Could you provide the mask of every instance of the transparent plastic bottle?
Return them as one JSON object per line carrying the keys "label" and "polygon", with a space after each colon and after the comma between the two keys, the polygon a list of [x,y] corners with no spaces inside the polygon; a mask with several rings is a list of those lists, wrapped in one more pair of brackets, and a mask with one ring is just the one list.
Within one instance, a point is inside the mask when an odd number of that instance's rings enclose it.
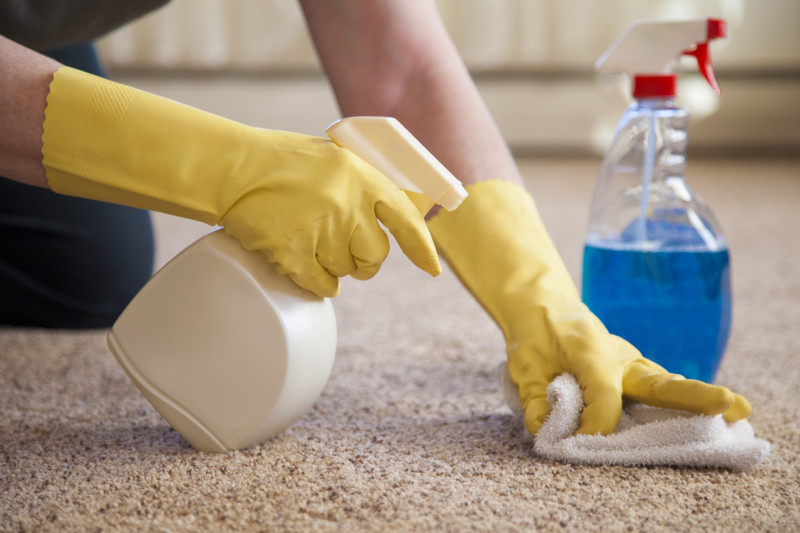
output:
{"label": "transparent plastic bottle", "polygon": [[674,373],[709,382],[713,380],[721,362],[730,332],[731,314],[730,270],[728,247],[718,222],[706,204],[690,189],[685,179],[688,111],[676,105],[672,97],[638,98],[624,114],[598,176],[591,212],[583,262],[583,300],[611,332],[628,340],[646,356]]}

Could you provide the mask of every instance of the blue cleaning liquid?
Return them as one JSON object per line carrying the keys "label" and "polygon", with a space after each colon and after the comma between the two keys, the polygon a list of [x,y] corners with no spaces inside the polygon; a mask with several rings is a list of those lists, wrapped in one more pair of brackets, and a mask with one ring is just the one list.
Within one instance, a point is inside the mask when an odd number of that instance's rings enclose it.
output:
{"label": "blue cleaning liquid", "polygon": [[648,358],[653,360],[671,372],[707,382],[713,381],[719,367],[729,337],[731,318],[731,302],[729,256],[727,249],[711,251],[697,247],[650,251],[619,247],[587,244],[584,251],[583,272],[583,300],[612,333],[628,340]]}

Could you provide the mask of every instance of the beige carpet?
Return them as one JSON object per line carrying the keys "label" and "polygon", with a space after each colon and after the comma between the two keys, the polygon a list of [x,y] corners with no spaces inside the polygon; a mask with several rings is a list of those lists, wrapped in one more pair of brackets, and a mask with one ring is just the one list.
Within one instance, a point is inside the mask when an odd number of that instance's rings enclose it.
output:
{"label": "beige carpet", "polygon": [[[800,531],[800,306],[800,166],[797,162],[692,161],[689,174],[694,187],[713,205],[728,234],[732,249],[736,323],[718,381],[748,396],[755,407],[751,420],[757,434],[774,444],[769,463],[746,473],[697,469],[570,466],[536,459],[518,421],[504,407],[494,373],[505,352],[497,329],[448,271],[437,279],[426,278],[394,251],[378,277],[368,282],[347,281],[337,301],[340,345],[331,380],[313,410],[281,437],[253,449],[228,455],[201,454],[190,449],[137,392],[105,347],[104,332],[77,332],[0,330],[0,529],[6,531],[443,531],[625,530]],[[553,235],[575,277],[579,276],[582,236],[598,161],[524,161],[523,167]],[[158,217],[160,262],[186,245],[205,228],[166,217]]]}

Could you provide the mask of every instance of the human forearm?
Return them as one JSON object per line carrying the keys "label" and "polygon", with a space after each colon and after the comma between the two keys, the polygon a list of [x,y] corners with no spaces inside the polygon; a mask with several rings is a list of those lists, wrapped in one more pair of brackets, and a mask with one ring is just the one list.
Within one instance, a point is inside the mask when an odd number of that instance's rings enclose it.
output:
{"label": "human forearm", "polygon": [[42,126],[47,95],[53,74],[61,65],[57,62],[24,47],[0,35],[0,175],[13,180],[42,187],[47,187],[47,182],[42,164]]}
{"label": "human forearm", "polygon": [[433,2],[407,0],[383,2],[356,0],[301,0],[309,28],[343,115],[387,115],[396,117],[440,160],[465,184],[492,178],[521,182],[518,170],[501,135],[444,28]]}

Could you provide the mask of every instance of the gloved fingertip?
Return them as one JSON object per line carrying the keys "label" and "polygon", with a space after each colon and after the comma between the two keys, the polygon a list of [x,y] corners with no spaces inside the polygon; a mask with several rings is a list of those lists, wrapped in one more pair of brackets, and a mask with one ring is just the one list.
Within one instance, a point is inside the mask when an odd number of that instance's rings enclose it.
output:
{"label": "gloved fingertip", "polygon": [[358,280],[363,281],[370,279],[376,275],[380,268],[380,265],[359,265],[357,269],[350,273],[351,277]]}
{"label": "gloved fingertip", "polygon": [[431,276],[436,277],[440,275],[443,272],[438,256],[434,255],[433,260],[432,266],[426,270]]}
{"label": "gloved fingertip", "polygon": [[752,407],[749,401],[741,395],[735,394],[735,398],[731,407],[723,413],[723,418],[726,422],[733,423],[747,418],[752,411]]}
{"label": "gloved fingertip", "polygon": [[544,396],[535,396],[528,400],[524,408],[524,421],[526,428],[531,435],[536,435],[543,425],[550,412],[550,405]]}
{"label": "gloved fingertip", "polygon": [[416,266],[432,276],[432,277],[436,277],[442,273],[442,268],[437,254],[434,252],[430,254],[424,254],[420,253],[413,256],[409,256],[409,258]]}
{"label": "gloved fingertip", "polygon": [[543,424],[544,420],[544,417],[531,417],[525,416],[525,426],[527,430],[531,435],[535,436],[538,432]]}
{"label": "gloved fingertip", "polygon": [[334,287],[326,287],[318,291],[313,291],[318,295],[324,298],[334,298],[339,295],[340,289],[338,281]]}
{"label": "gloved fingertip", "polygon": [[335,298],[339,293],[340,288],[339,279],[326,272],[310,279],[300,279],[295,276],[291,276],[296,284],[324,298]]}

